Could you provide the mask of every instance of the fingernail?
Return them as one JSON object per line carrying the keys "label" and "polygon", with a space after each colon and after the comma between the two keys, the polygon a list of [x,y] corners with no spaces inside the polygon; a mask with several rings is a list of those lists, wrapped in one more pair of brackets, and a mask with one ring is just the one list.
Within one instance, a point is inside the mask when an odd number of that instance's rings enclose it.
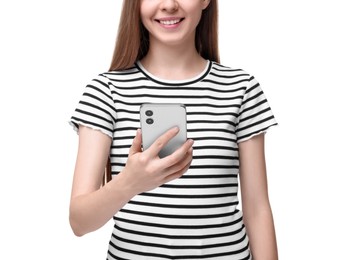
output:
{"label": "fingernail", "polygon": [[194,144],[194,140],[190,139],[188,139],[188,143],[192,145]]}

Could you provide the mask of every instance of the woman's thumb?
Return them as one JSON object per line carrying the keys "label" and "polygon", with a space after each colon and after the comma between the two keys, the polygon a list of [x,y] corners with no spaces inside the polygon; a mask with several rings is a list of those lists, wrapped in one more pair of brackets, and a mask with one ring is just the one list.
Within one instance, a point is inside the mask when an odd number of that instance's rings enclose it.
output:
{"label": "woman's thumb", "polygon": [[130,155],[140,152],[141,152],[142,137],[141,133],[141,129],[137,129],[136,135],[135,138],[134,138],[131,146],[129,152]]}

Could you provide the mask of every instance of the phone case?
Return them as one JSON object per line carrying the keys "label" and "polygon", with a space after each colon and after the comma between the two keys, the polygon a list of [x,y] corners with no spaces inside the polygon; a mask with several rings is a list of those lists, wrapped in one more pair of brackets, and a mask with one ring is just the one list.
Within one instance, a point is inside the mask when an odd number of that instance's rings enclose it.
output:
{"label": "phone case", "polygon": [[140,108],[140,119],[142,134],[143,149],[145,150],[149,148],[156,139],[168,130],[175,126],[179,126],[179,133],[172,139],[168,142],[164,148],[160,151],[159,156],[162,158],[169,155],[179,148],[186,141],[187,137],[186,114],[186,107],[182,104],[177,104],[169,103],[171,104],[159,103],[145,103]]}

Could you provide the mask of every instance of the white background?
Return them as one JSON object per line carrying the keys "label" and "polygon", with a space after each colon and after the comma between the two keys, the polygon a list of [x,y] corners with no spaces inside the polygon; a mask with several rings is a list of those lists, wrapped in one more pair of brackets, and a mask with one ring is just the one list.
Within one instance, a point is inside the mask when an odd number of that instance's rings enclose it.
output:
{"label": "white background", "polygon": [[[352,178],[353,173],[352,160],[352,121],[353,23],[352,8],[346,0],[300,0],[292,1],[280,0],[254,1],[220,0],[220,50],[222,63],[229,66],[243,68],[259,80],[280,125],[266,135],[266,153],[270,196],[275,220],[280,258],[284,260],[313,259],[353,259],[353,247]],[[111,222],[98,231],[79,238],[75,237],[71,231],[68,220],[68,206],[78,138],[67,122],[79,99],[84,87],[92,77],[106,70],[109,66],[114,44],[122,0],[85,1],[81,0],[41,1],[1,1],[0,6],[0,102],[1,123],[0,132],[0,180],[1,186],[0,193],[0,259],[105,259],[112,226]]]}

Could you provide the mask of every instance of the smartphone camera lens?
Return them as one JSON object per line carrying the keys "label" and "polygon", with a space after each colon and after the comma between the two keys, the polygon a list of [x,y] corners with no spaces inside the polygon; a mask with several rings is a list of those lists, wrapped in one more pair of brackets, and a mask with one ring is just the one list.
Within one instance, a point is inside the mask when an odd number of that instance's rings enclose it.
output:
{"label": "smartphone camera lens", "polygon": [[154,113],[150,110],[148,110],[145,112],[146,116],[152,116],[153,114]]}
{"label": "smartphone camera lens", "polygon": [[146,123],[150,125],[154,123],[154,120],[152,118],[148,118],[147,120],[146,118]]}

